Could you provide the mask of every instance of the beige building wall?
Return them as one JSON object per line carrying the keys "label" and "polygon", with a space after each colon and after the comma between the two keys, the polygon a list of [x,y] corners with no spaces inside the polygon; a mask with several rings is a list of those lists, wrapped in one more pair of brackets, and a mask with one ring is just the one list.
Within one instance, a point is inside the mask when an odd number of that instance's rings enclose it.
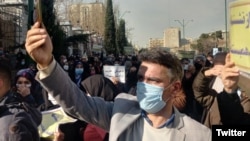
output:
{"label": "beige building wall", "polygon": [[166,47],[171,48],[180,47],[180,41],[181,35],[180,30],[179,28],[171,27],[172,28],[167,28],[164,32],[164,45],[163,43],[164,47]]}
{"label": "beige building wall", "polygon": [[98,2],[94,3],[90,3],[86,4],[87,3],[79,4],[69,5],[69,19],[72,25],[75,26],[79,26],[86,32],[95,32],[101,36],[105,35],[104,34],[105,13],[105,9],[103,3]]}
{"label": "beige building wall", "polygon": [[149,47],[163,47],[163,39],[157,38],[154,39],[150,38],[149,43]]}

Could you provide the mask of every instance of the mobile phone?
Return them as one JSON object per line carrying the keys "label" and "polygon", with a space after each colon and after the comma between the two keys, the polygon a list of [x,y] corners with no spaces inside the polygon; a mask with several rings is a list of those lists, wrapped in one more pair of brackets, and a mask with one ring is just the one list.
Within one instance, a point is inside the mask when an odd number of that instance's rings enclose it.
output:
{"label": "mobile phone", "polygon": [[36,0],[35,8],[34,13],[34,22],[37,22],[42,23],[43,19],[42,21],[42,5],[41,0]]}

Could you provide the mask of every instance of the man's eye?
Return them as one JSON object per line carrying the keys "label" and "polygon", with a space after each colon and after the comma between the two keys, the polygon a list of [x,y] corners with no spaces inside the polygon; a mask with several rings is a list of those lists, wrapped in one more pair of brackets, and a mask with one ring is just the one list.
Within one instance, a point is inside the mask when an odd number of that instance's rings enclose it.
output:
{"label": "man's eye", "polygon": [[159,83],[161,81],[155,80],[148,80],[152,83]]}

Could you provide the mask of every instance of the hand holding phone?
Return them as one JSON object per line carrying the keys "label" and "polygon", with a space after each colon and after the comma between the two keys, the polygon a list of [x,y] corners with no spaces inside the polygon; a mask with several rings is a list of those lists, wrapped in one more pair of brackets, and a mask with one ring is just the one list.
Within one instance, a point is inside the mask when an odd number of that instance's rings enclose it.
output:
{"label": "hand holding phone", "polygon": [[42,5],[41,0],[36,0],[36,4],[34,12],[34,23],[37,22],[42,23],[43,19],[42,21]]}

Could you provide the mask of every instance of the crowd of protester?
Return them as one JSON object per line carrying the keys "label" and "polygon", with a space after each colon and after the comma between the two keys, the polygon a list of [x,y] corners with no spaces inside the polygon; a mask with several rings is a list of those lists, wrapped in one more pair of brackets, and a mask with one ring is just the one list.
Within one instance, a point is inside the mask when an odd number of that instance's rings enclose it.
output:
{"label": "crowd of protester", "polygon": [[[225,66],[226,62],[225,63],[227,52],[220,52],[215,55],[197,55],[194,59],[183,58],[179,60],[182,65],[184,76],[183,74],[182,83],[183,95],[185,99],[183,106],[179,106],[179,110],[199,122],[210,128],[214,125],[223,124],[250,124],[250,105],[249,97],[237,87],[237,91],[235,95],[230,95],[225,92],[224,85],[222,81],[221,72]],[[113,101],[116,96],[120,93],[128,93],[132,95],[136,95],[136,84],[138,80],[137,74],[141,62],[138,60],[137,56],[121,56],[116,58],[112,55],[104,57],[97,53],[95,56],[70,56],[62,55],[58,58],[60,66],[68,75],[75,84],[88,95],[99,93],[101,95],[94,95],[103,98],[107,101]],[[12,88],[19,100],[27,102],[31,106],[37,108],[38,111],[48,110],[48,107],[53,107],[53,105],[48,99],[48,94],[39,83],[34,79],[37,72],[36,64],[34,63],[27,64],[24,60],[25,55],[18,53],[16,57],[17,58],[16,73],[13,78]],[[69,125],[65,124],[60,126],[66,126],[70,128],[78,127],[79,133],[73,135],[78,136],[78,140],[104,140],[108,140],[108,135],[105,131],[98,127],[79,120],[75,123]],[[121,84],[116,78],[110,79],[103,76],[103,66],[106,65],[125,66],[126,78],[126,84]],[[61,131],[56,133],[55,134],[55,140],[68,140],[74,138],[71,133],[70,137],[67,133]],[[1,59],[9,63],[8,54],[2,54]],[[95,137],[91,139],[91,134]]]}
{"label": "crowd of protester", "polygon": [[[239,86],[236,83],[237,91],[233,94],[229,94],[225,91],[225,87],[223,81],[228,76],[222,72],[225,67],[231,68],[235,67],[233,63],[228,66],[226,62],[227,52],[220,52],[214,55],[196,55],[193,59],[183,58],[179,60],[182,66],[183,75],[181,83],[183,92],[181,93],[182,97],[181,106],[176,105],[181,112],[184,113],[193,119],[210,128],[214,125],[226,124],[234,124],[241,125],[250,124],[250,101],[247,95],[241,91]],[[70,78],[82,91],[91,96],[103,98],[106,101],[114,101],[115,97],[121,93],[127,93],[131,95],[136,95],[136,86],[139,78],[137,75],[141,63],[138,59],[138,56],[133,56],[127,55],[116,57],[113,55],[109,55],[104,57],[100,54],[96,54],[93,56],[85,56],[71,56],[61,55],[58,59],[58,63],[63,70],[67,73]],[[38,70],[35,63],[26,64],[23,54],[19,53],[17,54],[16,71],[13,81],[11,90],[16,93],[15,95],[18,99],[27,103],[41,112],[50,109],[48,108],[54,106],[48,99],[48,94],[38,82],[36,81],[35,76]],[[59,131],[55,133],[54,141],[63,141],[73,139],[79,140],[103,141],[109,139],[108,132],[94,125],[78,119],[76,123],[62,124],[60,127],[64,126],[70,129],[80,130],[75,134],[69,134],[70,130],[67,130],[63,132],[59,129]],[[117,78],[107,79],[103,74],[103,65],[120,66],[125,66],[126,78],[126,82],[122,85]],[[2,53],[1,60],[9,61],[7,55],[3,54]],[[221,78],[223,74],[225,78]],[[93,94],[100,94],[98,95],[91,95]]]}

